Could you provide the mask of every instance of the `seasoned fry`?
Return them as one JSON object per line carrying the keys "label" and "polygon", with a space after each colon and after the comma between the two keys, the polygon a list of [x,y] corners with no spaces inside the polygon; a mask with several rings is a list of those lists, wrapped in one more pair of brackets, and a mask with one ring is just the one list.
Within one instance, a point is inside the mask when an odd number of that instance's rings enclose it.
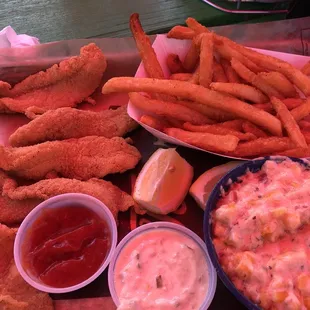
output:
{"label": "seasoned fry", "polygon": [[161,118],[162,119],[159,119],[149,115],[143,115],[140,119],[140,121],[144,124],[153,128],[157,130],[162,131],[165,129],[163,128],[167,128],[171,126],[168,122]]}
{"label": "seasoned fry", "polygon": [[264,103],[268,102],[268,97],[264,95],[261,91],[251,86],[245,84],[229,83],[211,83],[210,88],[217,91],[223,92],[241,99],[247,100],[256,103]]}
{"label": "seasoned fry", "polygon": [[297,122],[301,120],[310,114],[310,98],[308,98],[304,103],[295,108],[290,111],[291,114],[295,120]]}
{"label": "seasoned fry", "polygon": [[152,46],[149,38],[144,32],[141,24],[139,18],[139,14],[135,13],[130,16],[130,28],[133,36],[135,40],[136,44],[138,50],[144,66],[145,70],[149,77],[153,78],[164,79],[164,74],[162,69],[159,63],[155,52]]}
{"label": "seasoned fry", "polygon": [[231,61],[231,64],[233,68],[238,74],[241,77],[246,81],[259,89],[264,93],[270,97],[273,96],[279,98],[283,98],[283,95],[279,93],[276,89],[271,86],[263,79],[261,77],[250,70],[240,62],[236,59],[234,57]]}
{"label": "seasoned fry", "polygon": [[222,122],[232,120],[236,117],[235,116],[226,112],[220,110],[215,108],[212,108],[206,105],[200,103],[189,101],[180,100],[179,99],[178,104],[182,105],[201,113],[201,114],[205,115],[213,120],[217,121],[218,122]]}
{"label": "seasoned fry", "polygon": [[231,135],[235,136],[241,141],[245,141],[252,140],[256,139],[256,136],[250,133],[244,133],[227,128],[224,127],[218,124],[210,125],[194,125],[188,122],[187,122],[183,124],[184,129],[193,132],[202,132],[211,133],[217,135]]}
{"label": "seasoned fry", "polygon": [[265,111],[271,114],[274,114],[274,111],[271,104],[268,102],[269,103],[259,104],[253,104],[253,106],[257,108]]}
{"label": "seasoned fry", "polygon": [[202,33],[211,32],[205,26],[201,25],[198,21],[193,18],[190,17],[186,19],[186,23],[188,27],[194,31],[196,35],[198,35]]}
{"label": "seasoned fry", "polygon": [[266,133],[261,129],[255,125],[250,122],[246,121],[245,120],[242,124],[242,128],[245,133],[250,133],[254,135],[258,138],[264,138],[268,137],[267,133]]}
{"label": "seasoned fry", "polygon": [[293,98],[299,97],[295,87],[294,86],[284,75],[278,72],[274,71],[272,72],[261,72],[257,74],[262,78],[269,84],[272,86],[281,93],[284,97]]}
{"label": "seasoned fry", "polygon": [[228,82],[233,83],[241,83],[241,81],[238,75],[235,71],[231,66],[230,62],[227,60],[223,58],[222,58],[220,62],[224,70],[226,76],[228,80]]}
{"label": "seasoned fry", "polygon": [[170,74],[170,79],[173,80],[187,81],[191,79],[193,76],[193,74],[189,73],[176,73],[171,75]]}
{"label": "seasoned fry", "polygon": [[308,61],[303,67],[301,70],[301,72],[305,74],[306,75],[310,75],[310,61]]}
{"label": "seasoned fry", "polygon": [[178,25],[176,26],[175,26],[168,32],[167,37],[167,38],[171,38],[185,40],[183,39],[188,40],[193,39],[194,35],[195,37],[195,32],[191,29],[190,28]]}
{"label": "seasoned fry", "polygon": [[207,117],[194,110],[192,110],[184,106],[164,101],[150,99],[139,94],[140,93],[129,93],[129,97],[132,104],[146,112],[155,114],[161,116],[167,117],[171,117],[181,121],[188,121],[197,124],[209,124],[214,122]]}
{"label": "seasoned fry", "polygon": [[181,73],[185,72],[185,70],[182,63],[177,54],[169,54],[166,61],[171,74],[177,73]]}
{"label": "seasoned fry", "polygon": [[244,120],[238,119],[233,119],[235,120],[225,121],[227,122],[218,123],[218,125],[222,125],[220,126],[231,129],[237,131],[242,131],[242,127]]}
{"label": "seasoned fry", "polygon": [[191,72],[194,70],[198,62],[199,56],[199,50],[196,45],[195,38],[194,38],[191,43],[190,47],[187,53],[183,62],[183,67],[184,67],[186,71]]}
{"label": "seasoned fry", "polygon": [[220,82],[224,83],[228,82],[228,80],[223,69],[222,65],[215,60],[217,59],[214,59],[213,62],[213,82]]}
{"label": "seasoned fry", "polygon": [[237,146],[239,140],[237,137],[230,135],[223,136],[219,135],[215,135],[207,133],[201,133],[184,131],[184,130],[176,128],[167,128],[163,131],[168,135],[184,142],[195,146],[209,151],[221,152],[227,152],[235,150]]}
{"label": "seasoned fry", "polygon": [[214,34],[214,45],[215,49],[220,56],[225,59],[229,61],[233,58],[237,59],[238,60],[253,72],[256,73],[260,72],[263,70],[261,68],[249,59],[239,52],[227,44],[225,44],[222,42],[217,40],[218,36]]}
{"label": "seasoned fry", "polygon": [[266,155],[277,154],[286,150],[294,148],[295,144],[287,137],[270,137],[266,138],[259,138],[255,140],[245,142],[238,145],[234,152],[228,152],[227,155],[239,157],[244,157],[248,158],[257,156],[262,154]]}
{"label": "seasoned fry", "polygon": [[307,144],[304,137],[301,132],[299,127],[292,115],[287,108],[284,103],[280,100],[272,96],[271,101],[272,105],[281,121],[283,126],[286,130],[288,135],[298,148],[299,147],[307,147]]}
{"label": "seasoned fry", "polygon": [[307,148],[298,148],[290,149],[279,153],[276,155],[287,156],[301,158],[303,158],[310,157],[310,149],[309,147]]}
{"label": "seasoned fry", "polygon": [[188,82],[169,80],[164,80],[143,78],[121,77],[113,78],[106,82],[102,89],[102,93],[105,94],[116,92],[155,92],[172,95],[194,101],[235,115],[234,117],[246,119],[257,125],[261,126],[275,135],[282,136],[282,129],[280,121],[275,117],[268,113],[267,113],[233,97],[229,97],[215,91],[210,90],[201,86],[195,85]]}
{"label": "seasoned fry", "polygon": [[212,81],[213,73],[213,34],[211,33],[206,33],[208,34],[204,34],[201,42],[200,55],[200,63],[199,80],[199,84],[205,87],[209,87],[209,86]]}

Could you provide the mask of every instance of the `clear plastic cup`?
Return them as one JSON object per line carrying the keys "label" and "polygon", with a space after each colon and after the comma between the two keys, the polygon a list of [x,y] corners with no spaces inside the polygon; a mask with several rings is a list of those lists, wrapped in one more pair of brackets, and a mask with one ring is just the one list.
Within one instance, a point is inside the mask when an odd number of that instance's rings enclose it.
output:
{"label": "clear plastic cup", "polygon": [[[14,258],[17,269],[25,281],[38,290],[50,293],[64,293],[77,290],[87,285],[96,279],[107,267],[111,259],[117,244],[117,226],[114,218],[107,206],[97,199],[89,195],[74,193],[64,194],[56,196],[45,201],[40,204],[31,211],[24,220],[19,228],[15,239],[14,248]],[[38,217],[41,213],[43,209],[64,207],[71,205],[80,205],[90,209],[106,222],[111,234],[111,246],[104,261],[102,263],[98,270],[91,276],[87,279],[75,285],[69,287],[59,288],[53,287],[45,284],[35,277],[27,272],[22,266],[20,257],[21,255],[21,245],[27,231]]]}
{"label": "clear plastic cup", "polygon": [[185,235],[190,238],[198,244],[204,253],[208,268],[209,276],[208,291],[206,296],[199,310],[206,310],[210,305],[214,297],[217,281],[217,277],[216,272],[212,264],[208,254],[206,246],[202,239],[191,230],[180,225],[168,222],[154,222],[152,223],[146,224],[135,229],[125,236],[122,240],[118,245],[114,253],[110,263],[108,274],[108,279],[111,296],[116,306],[120,306],[120,302],[115,288],[114,274],[116,263],[123,250],[134,238],[152,230],[157,229],[163,229],[172,230],[180,233]]}

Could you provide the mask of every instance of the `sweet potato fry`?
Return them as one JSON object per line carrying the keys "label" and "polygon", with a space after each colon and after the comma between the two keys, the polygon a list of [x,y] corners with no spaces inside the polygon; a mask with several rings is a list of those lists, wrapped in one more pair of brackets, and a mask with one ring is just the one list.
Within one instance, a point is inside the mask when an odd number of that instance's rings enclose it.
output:
{"label": "sweet potato fry", "polygon": [[194,72],[192,76],[188,81],[189,82],[193,84],[194,84],[198,85],[199,83],[200,66],[200,65],[199,63],[198,65]]}
{"label": "sweet potato fry", "polygon": [[271,101],[272,105],[277,114],[281,121],[283,126],[286,130],[288,135],[294,143],[295,143],[296,147],[307,147],[307,144],[304,137],[301,132],[299,127],[294,118],[287,108],[285,104],[280,100],[272,96]]}
{"label": "sweet potato fry", "polygon": [[308,61],[303,67],[301,70],[301,72],[305,74],[306,75],[310,75],[310,61]]}
{"label": "sweet potato fry", "polygon": [[228,82],[228,80],[223,69],[222,65],[215,60],[217,59],[214,59],[213,62],[213,82],[217,82],[226,83]]}
{"label": "sweet potato fry", "polygon": [[233,83],[241,83],[241,81],[238,75],[235,71],[231,66],[230,62],[227,60],[223,58],[220,61],[221,64],[224,70],[226,76],[228,80],[228,82]]}
{"label": "sweet potato fry", "polygon": [[193,39],[194,35],[195,37],[195,32],[191,29],[190,28],[178,25],[176,26],[175,26],[168,32],[167,37],[170,38],[185,40],[188,40]]}
{"label": "sweet potato fry", "polygon": [[178,128],[183,129],[183,126],[184,122],[171,117],[166,117],[166,119],[171,125],[170,127]]}
{"label": "sweet potato fry", "polygon": [[191,132],[176,128],[167,128],[163,131],[170,136],[184,142],[203,149],[208,151],[223,152],[227,152],[235,150],[237,146],[239,140],[237,137],[230,135],[223,136],[210,134],[208,133],[203,133]]}
{"label": "sweet potato fry", "polygon": [[290,112],[293,117],[297,122],[301,120],[310,114],[310,98],[308,98],[304,103],[293,109]]}
{"label": "sweet potato fry", "polygon": [[240,119],[236,119],[228,121],[227,121],[220,123],[217,124],[220,125],[223,127],[231,129],[237,131],[242,131],[242,127],[244,120]]}
{"label": "sweet potato fry", "polygon": [[131,103],[143,111],[165,117],[171,117],[181,121],[187,121],[191,122],[195,124],[207,124],[215,122],[207,117],[196,111],[183,106],[176,103],[172,103],[164,101],[150,99],[137,93],[129,93],[129,97],[131,101]]}
{"label": "sweet potato fry", "polygon": [[245,133],[250,133],[254,135],[258,138],[264,138],[268,137],[268,134],[264,132],[264,131],[255,125],[250,122],[246,121],[245,120],[242,124],[242,128]]}
{"label": "sweet potato fry", "polygon": [[240,62],[236,59],[234,57],[231,61],[231,64],[233,68],[238,74],[241,77],[246,81],[259,89],[269,97],[273,96],[282,99],[283,95],[278,92],[275,88],[271,86],[263,79],[261,77],[250,70]]}
{"label": "sweet potato fry", "polygon": [[188,131],[195,132],[202,132],[211,133],[217,135],[231,135],[235,136],[241,141],[245,141],[252,140],[256,139],[256,136],[250,133],[244,133],[227,128],[223,127],[222,126],[217,124],[211,125],[194,125],[186,121],[183,125],[184,129]]}
{"label": "sweet potato fry", "polygon": [[236,117],[233,115],[215,108],[212,108],[206,105],[199,103],[190,101],[180,100],[179,99],[178,104],[185,106],[198,112],[218,122],[223,122],[231,120],[232,120]]}
{"label": "sweet potato fry", "polygon": [[213,72],[213,34],[211,33],[207,33],[203,35],[201,43],[200,54],[200,63],[199,80],[199,84],[205,87],[209,87],[210,83],[212,82]]}
{"label": "sweet potato fry", "polygon": [[105,94],[116,92],[152,92],[172,95],[189,100],[200,103],[212,108],[219,109],[230,114],[235,115],[235,118],[241,118],[246,119],[278,136],[282,136],[282,129],[281,122],[274,116],[235,98],[226,96],[220,93],[208,89],[201,86],[192,84],[188,82],[169,80],[164,80],[144,78],[122,77],[115,77],[106,82],[102,89],[102,93]]}
{"label": "sweet potato fry", "polygon": [[228,152],[227,155],[238,157],[243,157],[248,158],[257,156],[262,155],[266,155],[277,154],[286,150],[294,148],[295,144],[287,137],[270,137],[266,138],[259,138],[255,140],[245,142],[238,145],[236,149],[232,152]]}
{"label": "sweet potato fry", "polygon": [[277,155],[293,157],[302,158],[310,157],[310,148],[308,147],[306,148],[299,148],[289,149],[285,151],[278,153],[277,154]]}
{"label": "sweet potato fry", "polygon": [[188,27],[194,31],[196,35],[198,35],[202,33],[210,32],[207,27],[206,27],[202,25],[196,20],[193,18],[190,17],[186,19],[186,23]]}
{"label": "sweet potato fry", "polygon": [[310,132],[306,130],[301,130],[302,133],[308,145],[310,144]]}
{"label": "sweet potato fry", "polygon": [[146,115],[142,115],[142,118],[141,116],[140,121],[144,124],[153,128],[157,130],[162,131],[165,129],[163,128],[167,128],[171,126],[171,124],[170,124],[162,118],[161,119],[153,117],[154,116]]}
{"label": "sweet potato fry", "polygon": [[298,122],[299,127],[303,130],[305,130],[310,131],[310,122],[308,121],[302,120]]}
{"label": "sweet potato fry", "polygon": [[270,103],[269,101],[268,103],[260,104],[253,104],[253,106],[257,108],[265,111],[271,114],[274,114],[274,111],[271,104]]}
{"label": "sweet potato fry", "polygon": [[164,79],[164,74],[162,69],[159,63],[155,52],[152,46],[149,38],[144,32],[139,19],[139,14],[135,13],[130,16],[130,27],[132,34],[134,38],[141,58],[145,68],[145,70],[149,77],[153,78]]}
{"label": "sweet potato fry", "polygon": [[169,78],[172,80],[188,81],[189,80],[193,77],[193,74],[189,73],[174,73],[176,74],[171,74]]}
{"label": "sweet potato fry", "polygon": [[285,98],[287,99],[282,99],[282,102],[286,105],[289,110],[291,110],[305,103],[305,100],[304,100],[300,98]]}
{"label": "sweet potato fry", "polygon": [[181,73],[185,72],[185,70],[182,63],[177,54],[169,54],[166,60],[167,65],[171,74],[177,73]]}
{"label": "sweet potato fry", "polygon": [[262,78],[269,84],[275,88],[277,90],[284,96],[282,97],[290,98],[294,98],[298,97],[298,94],[295,87],[294,86],[284,75],[278,72],[274,71],[270,72],[261,72],[257,74]]}
{"label": "sweet potato fry", "polygon": [[187,72],[192,72],[195,68],[198,62],[199,56],[199,50],[196,45],[195,38],[194,38],[191,43],[190,47],[187,53],[183,62],[183,66]]}
{"label": "sweet potato fry", "polygon": [[268,97],[261,92],[261,91],[254,87],[245,84],[231,83],[211,83],[210,88],[217,91],[229,94],[238,98],[250,101],[256,103],[264,103],[268,102]]}

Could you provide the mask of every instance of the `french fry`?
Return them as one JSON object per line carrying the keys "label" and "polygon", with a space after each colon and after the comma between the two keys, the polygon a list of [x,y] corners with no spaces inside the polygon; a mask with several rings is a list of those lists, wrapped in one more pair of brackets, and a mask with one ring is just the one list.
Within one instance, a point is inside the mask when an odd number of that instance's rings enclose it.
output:
{"label": "french fry", "polygon": [[170,127],[178,128],[183,129],[183,126],[184,122],[171,117],[166,117],[166,119],[171,125]]}
{"label": "french fry", "polygon": [[310,131],[310,122],[308,121],[302,120],[298,122],[299,127],[303,130],[306,130]]}
{"label": "french fry", "polygon": [[187,81],[191,79],[193,76],[193,74],[189,73],[174,73],[176,74],[171,74],[169,78],[173,80]]}
{"label": "french fry", "polygon": [[257,125],[269,131],[273,134],[278,136],[282,136],[282,129],[281,122],[274,116],[235,98],[226,96],[220,93],[208,89],[201,86],[192,84],[188,82],[169,80],[164,80],[144,78],[122,77],[115,77],[106,82],[102,89],[102,93],[105,94],[116,92],[146,92],[168,94],[203,104],[209,107],[222,110],[223,111],[235,115],[235,118],[242,118],[248,120]]}
{"label": "french fry", "polygon": [[190,17],[186,19],[186,23],[188,27],[194,31],[196,35],[198,35],[202,33],[206,33],[210,32],[207,27],[206,27],[202,25],[193,18]]}
{"label": "french fry", "polygon": [[295,87],[294,86],[284,75],[278,72],[274,71],[270,72],[261,72],[257,74],[262,78],[269,84],[275,88],[277,90],[285,97],[290,98],[294,98],[298,97],[298,94]]}
{"label": "french fry", "polygon": [[310,75],[310,61],[308,61],[303,67],[301,70],[301,72],[305,74],[306,75]]}
{"label": "french fry", "polygon": [[214,34],[214,45],[215,49],[220,56],[225,59],[229,61],[233,58],[237,59],[238,60],[253,72],[256,73],[260,72],[263,70],[261,68],[249,59],[239,52],[227,44],[225,44],[222,42],[217,40],[218,36]]}
{"label": "french fry", "polygon": [[199,83],[200,66],[200,65],[199,63],[198,65],[194,72],[192,76],[188,81],[189,82],[193,84],[194,84],[198,85]]}
{"label": "french fry", "polygon": [[301,131],[308,145],[309,143],[310,145],[310,132],[306,130],[303,130]]}
{"label": "french fry", "polygon": [[177,73],[181,73],[185,72],[185,70],[181,61],[179,58],[179,56],[175,54],[169,54],[166,60],[167,65],[171,74]]}
{"label": "french fry", "polygon": [[279,98],[283,98],[283,95],[279,93],[276,89],[271,86],[263,79],[261,77],[250,70],[240,62],[236,59],[234,57],[231,61],[231,64],[233,68],[238,74],[241,77],[246,81],[254,86],[259,89],[269,97],[273,96]]}
{"label": "french fry", "polygon": [[269,103],[266,103],[262,104],[253,104],[253,106],[257,108],[265,111],[271,114],[274,114],[274,111],[271,104]]}
{"label": "french fry", "polygon": [[254,135],[258,138],[264,138],[268,137],[268,134],[266,133],[261,129],[255,125],[247,121],[244,121],[242,124],[242,128],[245,133],[250,133]]}
{"label": "french fry", "polygon": [[244,122],[244,120],[240,119],[236,119],[228,121],[227,121],[220,123],[217,124],[223,127],[231,129],[237,131],[242,131],[242,126]]}
{"label": "french fry", "polygon": [[199,80],[199,84],[205,87],[209,87],[210,83],[212,82],[213,72],[213,34],[211,33],[207,33],[203,35],[201,43],[200,54],[200,63]]}
{"label": "french fry", "polygon": [[241,83],[241,81],[238,75],[235,71],[231,66],[230,62],[227,60],[223,58],[220,61],[221,64],[224,70],[226,76],[228,80],[228,82],[233,83]]}
{"label": "french fry", "polygon": [[223,122],[227,121],[234,120],[235,116],[226,112],[224,112],[218,109],[212,108],[206,105],[199,103],[190,101],[180,100],[177,103],[181,105],[185,106],[198,112],[209,117],[209,118],[218,122]]}
{"label": "french fry", "polygon": [[277,155],[293,157],[302,158],[310,157],[310,149],[309,147],[307,148],[299,148],[289,149],[285,151],[278,153]]}
{"label": "french fry", "polygon": [[191,29],[187,27],[176,25],[178,26],[175,26],[168,32],[167,37],[170,38],[185,40],[191,40],[195,36],[195,32]]}
{"label": "french fry", "polygon": [[248,158],[257,156],[262,154],[266,155],[277,154],[279,153],[295,147],[295,145],[289,138],[285,137],[270,137],[266,138],[260,138],[242,143],[239,144],[236,149],[232,152],[227,152],[227,155],[238,157],[243,157]]}
{"label": "french fry", "polygon": [[304,100],[300,98],[285,98],[287,99],[282,99],[282,102],[286,105],[289,110],[291,110],[305,103],[305,100]]}
{"label": "french fry", "polygon": [[183,125],[184,129],[193,132],[202,132],[211,133],[217,135],[232,135],[237,137],[240,141],[244,141],[253,140],[257,138],[256,136],[250,133],[244,133],[227,128],[223,127],[222,126],[218,124],[210,125],[195,125],[188,122],[185,122]]}
{"label": "french fry", "polygon": [[138,50],[144,66],[145,70],[149,77],[153,78],[164,79],[164,74],[162,69],[159,63],[155,52],[152,46],[149,38],[144,32],[141,24],[139,18],[139,14],[135,13],[130,16],[130,28],[133,36],[135,40],[136,44]]}
{"label": "french fry", "polygon": [[227,152],[235,150],[238,144],[239,140],[237,137],[230,135],[223,136],[219,135],[215,135],[207,133],[203,133],[191,132],[176,128],[167,128],[163,131],[168,135],[191,145],[201,148],[208,151],[223,152]]}
{"label": "french fry", "polygon": [[137,93],[131,92],[133,93],[129,93],[129,96],[131,103],[140,109],[146,112],[155,114],[159,116],[175,118],[177,120],[191,122],[195,124],[210,124],[215,123],[204,115],[196,111],[175,103],[172,103],[158,100],[150,99]]}
{"label": "french fry", "polygon": [[310,114],[310,98],[308,98],[304,103],[293,109],[290,112],[296,122],[300,121],[301,120]]}
{"label": "french fry", "polygon": [[219,82],[224,83],[228,82],[228,80],[223,69],[222,65],[215,60],[217,59],[214,59],[213,62],[213,82]]}
{"label": "french fry", "polygon": [[296,147],[302,147],[306,148],[307,144],[305,139],[301,132],[299,127],[294,118],[287,108],[285,104],[280,100],[272,96],[271,101],[272,105],[277,114],[281,121],[283,126],[286,130],[288,135],[294,143],[295,143]]}
{"label": "french fry", "polygon": [[167,128],[171,126],[171,124],[170,124],[162,118],[161,119],[153,117],[154,116],[146,115],[142,115],[140,119],[140,121],[144,124],[157,130],[162,131],[165,129],[163,128]]}
{"label": "french fry", "polygon": [[194,70],[198,62],[199,56],[199,50],[196,45],[195,38],[194,38],[191,43],[190,47],[187,53],[183,62],[183,67],[184,67],[186,71],[191,72]]}
{"label": "french fry", "polygon": [[251,86],[245,84],[231,83],[216,83],[212,82],[210,86],[211,89],[221,92],[226,93],[235,97],[246,100],[256,103],[264,103],[268,102],[268,97],[261,92],[261,91]]}

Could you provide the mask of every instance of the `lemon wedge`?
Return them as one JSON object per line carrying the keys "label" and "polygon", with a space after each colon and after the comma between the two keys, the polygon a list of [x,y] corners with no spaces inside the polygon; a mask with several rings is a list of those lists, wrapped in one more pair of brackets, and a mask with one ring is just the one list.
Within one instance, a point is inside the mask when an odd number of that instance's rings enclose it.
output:
{"label": "lemon wedge", "polygon": [[209,170],[204,173],[194,182],[190,188],[189,193],[203,210],[205,209],[207,201],[214,187],[219,180],[229,171],[243,162],[241,161],[232,161],[225,164],[217,166]]}
{"label": "lemon wedge", "polygon": [[193,170],[192,166],[188,164],[186,160],[181,157],[173,147],[169,149],[159,149],[155,152],[152,155],[142,169],[137,178],[134,189],[133,196],[134,200],[141,206],[152,213],[163,214],[167,214],[176,210],[181,204],[187,194],[193,178]]}

